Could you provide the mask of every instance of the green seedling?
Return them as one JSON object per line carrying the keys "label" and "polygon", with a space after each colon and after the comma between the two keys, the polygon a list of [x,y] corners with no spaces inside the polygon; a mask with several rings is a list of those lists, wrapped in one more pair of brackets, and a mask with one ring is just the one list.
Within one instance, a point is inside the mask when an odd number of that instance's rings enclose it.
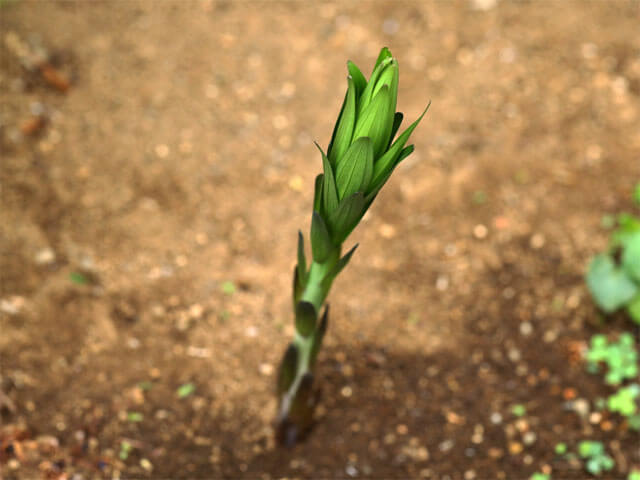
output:
{"label": "green seedling", "polygon": [[133,447],[128,441],[124,440],[120,442],[120,448],[119,453],[118,455],[120,459],[124,461],[128,459],[129,455],[133,448]]}
{"label": "green seedling", "polygon": [[554,450],[557,455],[564,455],[567,453],[568,449],[568,448],[566,444],[567,443],[561,442],[557,444],[556,443]]}
{"label": "green seedling", "polygon": [[511,411],[514,416],[519,417],[526,415],[526,407],[521,404],[517,404],[512,406]]}
{"label": "green seedling", "polygon": [[586,461],[585,467],[589,473],[598,476],[603,472],[612,470],[615,465],[614,459],[607,455],[604,446],[601,442],[593,441],[581,441],[578,446],[578,455]]}
{"label": "green seedling", "polygon": [[[625,213],[618,216],[618,228],[612,233],[609,247],[606,251],[595,256],[590,263],[587,271],[586,280],[589,289],[597,305],[606,313],[612,313],[622,308],[626,310],[633,321],[640,324],[640,219],[630,214]],[[639,183],[634,194],[634,198],[638,195]]]}
{"label": "green seedling", "polygon": [[142,413],[138,412],[131,411],[127,413],[127,420],[130,422],[142,422],[144,418]]}
{"label": "green seedling", "polygon": [[322,162],[323,173],[316,177],[310,233],[311,260],[307,263],[303,233],[298,234],[297,264],[293,273],[293,305],[296,335],[283,356],[277,381],[278,406],[277,427],[277,439],[281,444],[292,445],[311,429],[318,390],[313,385],[313,367],[328,324],[328,305],[321,311],[334,280],[351,259],[357,245],[342,256],[343,244],[370,206],[399,163],[413,152],[414,146],[406,143],[427,110],[400,135],[396,137],[404,115],[396,110],[399,76],[398,63],[387,48],[383,47],[368,81],[354,63],[348,62],[347,92],[326,152],[317,144]]}
{"label": "green seedling", "polygon": [[591,339],[591,344],[586,356],[588,364],[588,369],[591,373],[595,373],[599,372],[601,363],[607,364],[608,370],[604,378],[607,384],[614,385],[618,385],[626,379],[630,379],[635,378],[638,374],[638,354],[634,347],[634,337],[629,333],[622,333],[617,342],[609,342],[605,336],[601,334],[594,335]]}
{"label": "green seedling", "polygon": [[640,470],[634,469],[628,474],[627,480],[640,480]]}
{"label": "green seedling", "polygon": [[223,281],[221,288],[224,294],[231,295],[235,293],[236,289],[235,285],[233,282],[229,281],[225,281],[224,283]]}
{"label": "green seedling", "polygon": [[607,401],[607,407],[611,412],[618,413],[627,418],[630,428],[636,430],[640,430],[640,410],[638,406],[638,403],[640,399],[640,385],[636,384],[632,384],[625,387],[620,388],[615,394],[610,396]]}
{"label": "green seedling", "polygon": [[195,390],[195,385],[192,383],[182,384],[177,390],[176,393],[179,398],[185,398],[191,395]]}
{"label": "green seedling", "polygon": [[532,474],[529,480],[551,480],[551,476],[548,474],[538,472],[534,472],[536,473]]}

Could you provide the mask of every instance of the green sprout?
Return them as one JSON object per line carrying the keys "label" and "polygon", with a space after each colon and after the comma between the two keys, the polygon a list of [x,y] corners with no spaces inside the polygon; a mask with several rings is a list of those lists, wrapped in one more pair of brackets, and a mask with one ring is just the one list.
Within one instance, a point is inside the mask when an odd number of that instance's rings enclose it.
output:
{"label": "green sprout", "polygon": [[556,443],[554,450],[557,455],[563,455],[567,453],[568,449],[566,443],[562,442],[561,442],[557,444]]}
{"label": "green sprout", "polygon": [[617,392],[609,397],[607,401],[607,408],[612,412],[621,414],[628,419],[629,427],[635,430],[640,430],[640,410],[638,406],[638,402],[640,399],[640,384],[632,384],[625,387],[620,388]]}
{"label": "green sprout", "polygon": [[621,334],[617,342],[609,342],[605,336],[601,334],[594,335],[591,339],[591,344],[586,356],[588,364],[588,370],[592,373],[598,373],[600,363],[605,363],[608,368],[605,378],[606,383],[612,385],[618,385],[626,379],[631,379],[636,377],[638,373],[638,354],[634,347],[634,340],[632,334],[626,332]]}
{"label": "green sprout", "polygon": [[[590,262],[586,277],[587,285],[597,305],[606,313],[612,313],[624,307],[632,320],[640,324],[640,219],[628,213],[619,214],[617,219],[618,227],[612,234],[609,247],[606,251],[595,256]],[[637,197],[640,186],[639,182],[633,195]]]}
{"label": "green sprout", "polygon": [[182,384],[177,390],[176,393],[179,398],[185,398],[191,395],[195,390],[195,385],[192,383]]}
{"label": "green sprout", "polygon": [[120,459],[124,461],[128,459],[130,453],[133,448],[133,447],[130,442],[126,441],[127,440],[122,440],[120,444],[119,457]]}
{"label": "green sprout", "polygon": [[139,412],[131,411],[127,413],[127,420],[130,422],[142,422],[144,418],[143,414]]}
{"label": "green sprout", "polygon": [[578,446],[578,453],[580,457],[586,460],[585,466],[588,472],[594,475],[598,476],[604,471],[611,471],[615,465],[614,459],[607,455],[605,451],[604,446],[601,442],[593,441],[581,441]]}
{"label": "green sprout", "polygon": [[537,472],[536,472],[532,474],[529,480],[551,480],[551,476],[548,474]]}
{"label": "green sprout", "polygon": [[351,259],[357,245],[341,256],[343,243],[359,222],[399,163],[414,151],[413,145],[406,146],[410,136],[428,109],[395,140],[404,115],[396,110],[399,76],[398,63],[387,48],[382,48],[368,82],[355,63],[348,62],[347,92],[326,153],[316,143],[322,159],[323,173],[316,177],[310,236],[312,259],[307,266],[303,234],[299,231],[298,240],[297,265],[293,276],[293,306],[295,317],[295,337],[284,354],[277,379],[277,391],[279,400],[277,438],[281,444],[291,445],[305,436],[311,428],[318,390],[313,387],[313,367],[328,325],[328,305],[320,312],[334,280]]}
{"label": "green sprout", "polygon": [[627,480],[640,480],[640,470],[634,469],[628,474]]}
{"label": "green sprout", "polygon": [[511,411],[512,414],[517,417],[521,417],[525,415],[526,415],[526,408],[524,405],[520,404],[516,404],[512,406]]}

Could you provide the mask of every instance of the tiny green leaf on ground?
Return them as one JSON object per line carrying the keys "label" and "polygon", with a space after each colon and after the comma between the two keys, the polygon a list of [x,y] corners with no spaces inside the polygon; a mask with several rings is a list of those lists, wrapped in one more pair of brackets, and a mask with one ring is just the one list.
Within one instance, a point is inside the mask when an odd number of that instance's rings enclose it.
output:
{"label": "tiny green leaf on ground", "polygon": [[551,480],[551,476],[548,474],[537,472],[535,472],[530,478],[530,480]]}
{"label": "tiny green leaf on ground", "polygon": [[80,285],[86,285],[88,282],[88,278],[81,273],[77,272],[71,272],[69,276],[70,280],[74,283]]}
{"label": "tiny green leaf on ground", "polygon": [[232,295],[236,290],[235,284],[231,281],[227,281],[223,282],[221,287],[223,292],[224,293],[228,295]]}
{"label": "tiny green leaf on ground", "polygon": [[567,447],[566,443],[562,442],[559,443],[555,445],[555,453],[558,455],[562,455],[566,454],[567,450],[568,450]]}
{"label": "tiny green leaf on ground", "polygon": [[153,385],[154,384],[150,381],[142,381],[137,384],[138,388],[144,391],[148,391],[152,389]]}
{"label": "tiny green leaf on ground", "polygon": [[521,404],[517,404],[512,406],[511,411],[513,415],[517,417],[521,417],[525,415],[526,413],[526,407]]}
{"label": "tiny green leaf on ground", "polygon": [[628,480],[640,480],[640,470],[636,469],[634,469],[629,473]]}
{"label": "tiny green leaf on ground", "polygon": [[601,254],[595,257],[590,263],[586,279],[589,288],[597,304],[607,313],[611,313],[628,303],[638,292],[638,287],[622,268],[616,266],[614,261],[609,255]]}
{"label": "tiny green leaf on ground", "polygon": [[123,440],[120,445],[119,457],[122,461],[127,460],[127,459],[133,447],[132,446],[128,441],[124,440]]}
{"label": "tiny green leaf on ground", "polygon": [[144,418],[143,414],[139,412],[136,412],[132,411],[127,413],[127,420],[130,422],[142,422]]}
{"label": "tiny green leaf on ground", "polygon": [[640,284],[640,231],[628,236],[625,244],[621,259],[622,265],[626,273],[634,280]]}
{"label": "tiny green leaf on ground", "polygon": [[481,205],[486,203],[487,201],[487,195],[484,191],[480,190],[476,190],[478,191],[473,192],[472,198],[472,202],[477,205]]}
{"label": "tiny green leaf on ground", "polygon": [[191,395],[195,390],[195,385],[192,383],[188,383],[182,385],[178,388],[176,393],[179,398],[185,398]]}

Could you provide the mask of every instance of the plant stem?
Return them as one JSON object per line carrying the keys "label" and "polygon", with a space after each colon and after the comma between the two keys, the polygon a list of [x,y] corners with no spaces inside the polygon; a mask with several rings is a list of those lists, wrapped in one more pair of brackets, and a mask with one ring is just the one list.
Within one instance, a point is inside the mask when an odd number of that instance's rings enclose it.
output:
{"label": "plant stem", "polygon": [[[340,248],[336,248],[328,260],[323,263],[312,262],[310,268],[306,284],[300,299],[312,303],[318,315],[330,289],[333,279],[326,280],[329,273],[336,263],[340,255]],[[305,337],[296,332],[293,342],[298,352],[298,358],[295,378],[291,385],[282,398],[280,406],[279,418],[282,419],[286,418],[296,395],[301,382],[303,378],[307,373],[311,373],[313,367],[311,355],[316,333],[310,335]]]}

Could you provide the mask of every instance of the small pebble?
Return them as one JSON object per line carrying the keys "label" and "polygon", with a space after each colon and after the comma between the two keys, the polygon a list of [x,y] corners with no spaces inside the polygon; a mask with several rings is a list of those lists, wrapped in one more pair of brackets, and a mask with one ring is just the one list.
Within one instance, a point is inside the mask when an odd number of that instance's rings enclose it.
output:
{"label": "small pebble", "polygon": [[165,158],[169,155],[170,151],[169,147],[167,145],[163,144],[158,144],[160,145],[156,145],[155,150],[156,155],[160,158]]}
{"label": "small pebble", "polygon": [[400,435],[406,435],[408,432],[408,427],[404,424],[398,424],[396,428],[396,432]]}
{"label": "small pebble", "polygon": [[349,386],[344,386],[341,390],[341,394],[342,396],[347,398],[351,397],[353,392],[351,387]]}
{"label": "small pebble", "polygon": [[153,466],[151,462],[147,459],[146,458],[142,458],[140,461],[140,465],[145,471],[150,472],[153,470]]}
{"label": "small pebble", "polygon": [[437,277],[436,284],[436,289],[439,291],[446,291],[449,285],[449,281],[447,276],[441,275]]}
{"label": "small pebble", "polygon": [[510,442],[509,445],[509,451],[511,455],[517,455],[523,451],[523,446],[521,443],[517,442]]}
{"label": "small pebble", "polygon": [[503,419],[502,415],[498,412],[493,412],[490,417],[490,421],[495,425],[498,425],[502,423]]}
{"label": "small pebble", "polygon": [[261,363],[259,367],[259,371],[262,375],[266,376],[270,376],[273,372],[274,368],[272,364],[266,363]]}
{"label": "small pebble", "polygon": [[578,398],[571,403],[572,410],[582,417],[586,417],[589,413],[590,409],[589,403],[586,399]]}
{"label": "small pebble", "polygon": [[531,248],[535,249],[539,249],[543,247],[545,243],[545,238],[542,234],[538,233],[532,236],[530,240],[530,244]]}
{"label": "small pebble", "polygon": [[346,474],[350,476],[350,477],[354,477],[357,476],[358,472],[357,468],[355,466],[351,465],[347,465],[347,466],[345,469]]}
{"label": "small pebble", "polygon": [[536,442],[537,437],[535,433],[531,431],[527,431],[523,436],[523,441],[525,445],[531,445]]}
{"label": "small pebble", "polygon": [[474,226],[473,233],[473,235],[478,239],[483,239],[487,237],[488,231],[487,227],[481,224]]}
{"label": "small pebble", "polygon": [[290,179],[289,183],[289,187],[293,190],[299,192],[303,191],[304,184],[303,179],[299,175],[295,175]]}
{"label": "small pebble", "polygon": [[396,234],[396,230],[394,226],[390,224],[384,224],[380,225],[379,232],[380,234],[383,238],[388,239],[393,238]]}
{"label": "small pebble", "polygon": [[474,470],[470,469],[470,470],[465,471],[464,476],[464,480],[474,480],[476,477],[476,473]]}
{"label": "small pebble", "polygon": [[454,441],[449,439],[447,439],[440,443],[438,447],[440,451],[445,452],[446,452],[452,449],[454,445]]}
{"label": "small pebble", "polygon": [[56,257],[54,250],[50,248],[45,248],[38,251],[35,257],[36,264],[41,265],[49,265],[55,263]]}
{"label": "small pebble", "polygon": [[529,336],[533,331],[532,323],[528,322],[522,322],[520,325],[520,331],[521,335],[525,336]]}

